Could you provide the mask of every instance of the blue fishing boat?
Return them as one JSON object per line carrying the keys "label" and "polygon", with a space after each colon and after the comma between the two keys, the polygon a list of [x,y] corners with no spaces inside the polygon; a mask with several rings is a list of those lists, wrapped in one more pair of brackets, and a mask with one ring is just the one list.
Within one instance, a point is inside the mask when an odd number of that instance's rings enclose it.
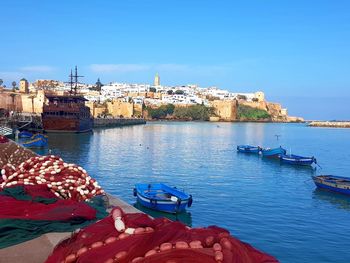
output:
{"label": "blue fishing boat", "polygon": [[252,153],[259,154],[261,150],[262,149],[258,146],[244,145],[238,145],[237,147],[237,151],[243,153]]}
{"label": "blue fishing boat", "polygon": [[264,157],[279,158],[280,155],[286,154],[286,150],[280,146],[281,147],[275,148],[264,148],[261,150],[262,154]]}
{"label": "blue fishing boat", "polygon": [[337,176],[329,175],[321,175],[319,176],[312,176],[312,178],[316,186],[320,188],[340,193],[350,195],[350,178],[346,177]]}
{"label": "blue fishing boat", "polygon": [[31,140],[28,141],[23,143],[23,146],[30,148],[34,148],[47,147],[48,143],[48,137],[42,134],[36,134],[31,137]]}
{"label": "blue fishing boat", "polygon": [[312,165],[313,163],[317,164],[317,161],[315,157],[306,157],[290,154],[281,154],[279,157],[281,162],[283,163],[295,165]]}
{"label": "blue fishing boat", "polygon": [[189,195],[181,191],[174,187],[167,186],[166,184],[160,183],[153,183],[151,184],[136,184],[134,190],[134,196],[136,196],[139,203],[144,206],[151,209],[171,213],[179,213],[185,211],[187,205],[189,208],[192,204],[192,195]]}
{"label": "blue fishing boat", "polygon": [[18,135],[19,138],[31,138],[33,135],[34,134],[28,131],[21,131]]}

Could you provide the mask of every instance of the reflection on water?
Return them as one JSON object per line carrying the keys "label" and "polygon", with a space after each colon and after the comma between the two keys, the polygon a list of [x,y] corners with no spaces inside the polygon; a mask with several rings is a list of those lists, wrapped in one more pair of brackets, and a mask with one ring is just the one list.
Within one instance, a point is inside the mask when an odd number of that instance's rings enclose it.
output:
{"label": "reflection on water", "polygon": [[338,193],[337,193],[323,189],[316,188],[313,192],[313,198],[320,200],[325,201],[335,206],[336,208],[348,210],[350,211],[350,197],[346,195]]}
{"label": "reflection on water", "polygon": [[166,217],[167,218],[173,221],[179,221],[189,226],[192,226],[192,217],[190,212],[185,211],[181,213],[174,214],[162,212],[154,210],[148,208],[143,206],[137,202],[133,204],[134,207],[143,212],[149,215],[154,218]]}

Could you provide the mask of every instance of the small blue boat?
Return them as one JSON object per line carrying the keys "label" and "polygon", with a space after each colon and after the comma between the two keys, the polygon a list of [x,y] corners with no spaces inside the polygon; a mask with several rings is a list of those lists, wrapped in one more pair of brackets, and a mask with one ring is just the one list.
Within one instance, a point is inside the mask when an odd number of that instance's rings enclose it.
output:
{"label": "small blue boat", "polygon": [[346,177],[337,176],[329,175],[321,175],[319,176],[312,176],[312,178],[316,186],[320,188],[340,193],[350,195],[350,178]]}
{"label": "small blue boat", "polygon": [[42,134],[36,134],[31,137],[31,140],[23,143],[23,146],[30,148],[35,148],[46,147],[48,144],[48,140],[47,136],[46,136]]}
{"label": "small blue boat", "polygon": [[283,163],[295,165],[312,165],[313,163],[317,164],[317,161],[315,157],[305,157],[291,154],[285,155],[287,154],[283,154],[279,156],[281,162]]}
{"label": "small blue boat", "polygon": [[185,211],[187,205],[189,208],[192,204],[192,196],[180,191],[176,188],[167,186],[166,184],[160,183],[154,183],[150,184],[136,184],[134,190],[134,196],[136,196],[139,203],[144,206],[151,209],[171,213],[179,213]]}
{"label": "small blue boat", "polygon": [[261,150],[262,154],[264,157],[279,158],[280,155],[286,154],[286,150],[280,146],[281,147],[275,148],[264,148]]}
{"label": "small blue boat", "polygon": [[259,154],[261,150],[262,149],[258,146],[244,145],[238,145],[237,147],[237,151],[243,153],[252,153]]}
{"label": "small blue boat", "polygon": [[21,131],[18,135],[19,138],[31,138],[33,135],[34,134],[28,131]]}

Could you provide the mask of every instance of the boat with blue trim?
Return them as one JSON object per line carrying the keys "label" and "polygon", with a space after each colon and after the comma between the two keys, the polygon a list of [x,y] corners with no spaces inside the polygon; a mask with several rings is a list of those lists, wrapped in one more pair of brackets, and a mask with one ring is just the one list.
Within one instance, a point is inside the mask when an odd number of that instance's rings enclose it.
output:
{"label": "boat with blue trim", "polygon": [[317,164],[317,161],[315,157],[306,157],[290,154],[281,154],[279,157],[281,162],[283,163],[295,165],[312,165],[313,163]]}
{"label": "boat with blue trim", "polygon": [[237,151],[243,153],[252,153],[259,154],[261,150],[262,149],[258,146],[244,145],[238,145],[237,147]]}
{"label": "boat with blue trim", "polygon": [[193,201],[192,196],[185,193],[181,191],[174,187],[171,187],[163,183],[154,183],[150,184],[136,184],[134,190],[134,194],[137,198],[138,203],[148,208],[155,210],[171,213],[179,213],[185,211],[186,207],[190,207]]}
{"label": "boat with blue trim", "polygon": [[312,176],[312,178],[316,186],[320,188],[344,194],[350,195],[350,178],[348,177],[337,176],[329,175],[321,175],[319,176]]}
{"label": "boat with blue trim", "polygon": [[23,143],[23,145],[24,147],[33,148],[47,147],[48,143],[48,137],[46,135],[40,134],[36,134],[31,137],[31,140],[28,141]]}
{"label": "boat with blue trim", "polygon": [[33,135],[34,134],[28,131],[24,130],[24,131],[19,132],[18,137],[21,138],[31,138]]}
{"label": "boat with blue trim", "polygon": [[263,157],[279,158],[280,155],[284,155],[286,154],[286,150],[280,146],[281,147],[275,148],[263,148],[261,151]]}

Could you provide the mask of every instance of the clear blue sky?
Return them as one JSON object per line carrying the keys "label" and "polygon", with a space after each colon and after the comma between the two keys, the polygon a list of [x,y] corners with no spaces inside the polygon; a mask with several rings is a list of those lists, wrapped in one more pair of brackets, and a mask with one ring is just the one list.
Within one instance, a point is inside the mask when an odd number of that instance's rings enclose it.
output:
{"label": "clear blue sky", "polygon": [[159,72],[162,84],[169,85],[194,83],[203,86],[215,86],[233,91],[247,92],[261,90],[265,92],[268,100],[282,102],[291,115],[303,116],[308,119],[350,119],[350,4],[348,0],[267,0],[243,1],[167,0],[82,1],[59,0],[54,1],[30,0],[2,1],[0,11],[0,76],[6,84],[24,77],[31,81],[40,78],[67,80],[70,68],[77,64],[86,82],[95,82],[99,76],[102,82],[112,81],[142,83],[152,83],[155,73]]}

